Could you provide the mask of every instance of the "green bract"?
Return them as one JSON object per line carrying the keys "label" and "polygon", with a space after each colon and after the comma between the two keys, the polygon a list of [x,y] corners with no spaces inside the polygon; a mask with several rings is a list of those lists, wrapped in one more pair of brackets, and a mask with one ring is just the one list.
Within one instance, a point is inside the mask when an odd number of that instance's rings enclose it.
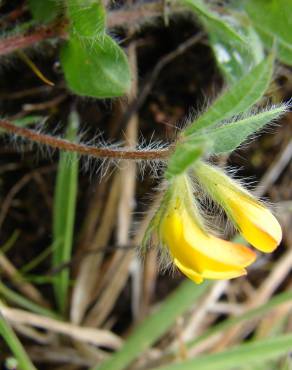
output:
{"label": "green bract", "polygon": [[193,140],[188,140],[188,139],[184,142],[178,143],[176,147],[175,151],[171,156],[168,163],[168,167],[166,173],[166,177],[169,178],[176,176],[184,172],[197,160],[205,153],[208,147],[208,142],[206,137],[202,136],[198,138],[193,138]]}

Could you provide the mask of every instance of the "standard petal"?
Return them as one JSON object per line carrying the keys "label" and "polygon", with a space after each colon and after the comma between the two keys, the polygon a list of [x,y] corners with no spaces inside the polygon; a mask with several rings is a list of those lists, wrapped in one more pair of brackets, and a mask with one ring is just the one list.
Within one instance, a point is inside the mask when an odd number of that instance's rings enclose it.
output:
{"label": "standard petal", "polygon": [[247,190],[234,180],[229,177],[220,169],[202,162],[199,162],[196,166],[195,171],[201,184],[213,199],[221,205],[240,232],[247,241],[256,248],[267,253],[274,251],[276,247],[280,244],[282,237],[282,232],[281,227],[277,220],[269,210],[260,202],[250,194]]}
{"label": "standard petal", "polygon": [[255,199],[245,196],[246,194],[236,193],[229,190],[226,194],[228,198],[228,204],[231,214],[239,228],[241,233],[248,242],[256,248],[263,252],[269,253],[275,250],[280,243],[282,238],[282,232],[280,224],[270,211]]}

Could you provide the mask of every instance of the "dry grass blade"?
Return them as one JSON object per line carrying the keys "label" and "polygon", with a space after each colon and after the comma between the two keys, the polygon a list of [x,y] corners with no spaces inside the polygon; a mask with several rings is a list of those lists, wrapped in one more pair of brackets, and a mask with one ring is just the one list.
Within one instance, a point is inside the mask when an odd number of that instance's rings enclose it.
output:
{"label": "dry grass blade", "polygon": [[40,363],[45,363],[55,365],[56,363],[61,364],[69,364],[89,367],[94,364],[94,360],[89,359],[91,358],[81,356],[76,350],[67,347],[59,346],[48,346],[44,347],[36,346],[32,346],[27,348],[27,352],[28,352],[33,361]]}
{"label": "dry grass blade", "polygon": [[[100,265],[102,261],[103,255],[102,253],[95,253],[97,254],[91,254],[83,259],[80,264],[79,272],[76,278],[75,285],[73,291],[70,316],[73,323],[80,323],[88,306],[92,300],[93,292],[96,285],[96,279]],[[88,249],[97,251],[98,252],[99,248],[104,247],[108,243],[114,224],[112,221],[115,217],[117,201],[119,197],[119,186],[120,178],[117,173],[114,178],[107,201],[104,208],[104,213],[101,222],[92,242]]]}
{"label": "dry grass blade", "polygon": [[140,311],[139,320],[142,320],[149,312],[152,299],[155,289],[158,272],[157,260],[158,258],[158,253],[156,249],[152,249],[147,252],[144,261],[143,272],[142,289],[142,293],[140,297]]}
{"label": "dry grass blade", "polygon": [[285,252],[281,258],[275,264],[271,272],[261,285],[256,294],[248,305],[252,307],[257,306],[262,303],[266,302],[272,295],[289,274],[291,272],[292,264],[292,248]]}
{"label": "dry grass blade", "polygon": [[0,252],[0,262],[1,272],[11,280],[22,294],[36,303],[40,305],[45,307],[49,307],[48,303],[43,297],[39,291],[31,284],[24,280],[15,267],[4,254]]}
{"label": "dry grass blade", "polygon": [[[132,251],[131,252],[120,250],[115,253],[108,266],[107,271],[99,286],[100,295],[97,302],[89,312],[85,320],[85,324],[91,326],[97,326],[101,325],[108,315],[125,285],[130,271],[130,266],[136,254]],[[128,162],[119,172],[120,179],[120,196],[117,213],[118,218],[117,227],[117,244],[122,247],[130,244],[130,239],[129,235],[132,222],[133,209],[135,205],[136,170],[136,163],[132,162]],[[137,116],[133,116],[127,126],[124,137],[127,146],[135,149],[137,142],[138,120]],[[132,89],[129,95],[130,102],[136,96],[137,90],[137,66],[135,45],[129,46],[129,58],[133,76]],[[137,303],[137,294],[133,294],[133,301]],[[134,275],[133,279],[134,283],[138,279]],[[138,306],[134,302],[134,306]]]}
{"label": "dry grass blade", "polygon": [[[111,266],[107,270],[106,274],[105,274],[100,286],[103,288],[100,291],[101,293],[98,300],[89,312],[86,318],[85,323],[90,326],[95,326],[101,323],[109,312],[112,305],[113,299],[111,296],[112,293],[116,295],[125,282],[128,277],[129,267],[135,253],[134,251],[128,251],[128,252],[120,250],[116,252],[112,260]],[[135,232],[135,236],[130,245],[134,248],[140,245],[147,227],[155,212],[160,201],[160,197],[157,197],[148,211],[146,215]]]}
{"label": "dry grass blade", "polygon": [[279,177],[285,168],[289,163],[291,161],[292,155],[292,140],[290,140],[282,150],[266,172],[259,183],[255,192],[256,195],[261,195],[265,193],[269,188]]}
{"label": "dry grass blade", "polygon": [[[245,311],[248,311],[250,309],[258,307],[268,301],[268,300],[285,279],[291,271],[292,265],[292,249],[286,252],[274,266],[272,271],[257,290],[256,292],[245,305]],[[255,327],[259,319],[253,320],[248,323],[249,324],[245,323],[238,325],[230,330],[226,333],[222,333],[220,340],[212,349],[212,351],[218,351],[226,348],[232,344],[236,343],[252,331]]]}
{"label": "dry grass blade", "polygon": [[282,306],[275,309],[268,315],[262,320],[260,322],[257,328],[256,327],[255,338],[258,339],[265,338],[270,336],[273,335],[273,332],[277,331],[284,325],[291,314],[292,310],[292,302],[287,302],[287,303],[282,305]]}
{"label": "dry grass blade", "polygon": [[37,343],[41,344],[42,345],[46,345],[53,342],[56,338],[55,339],[55,334],[49,333],[43,333],[31,327],[21,324],[16,324],[11,322],[12,327],[19,333],[25,337],[26,337],[32,340]]}
{"label": "dry grass blade", "polygon": [[198,334],[198,332],[202,331],[202,325],[207,322],[206,317],[211,307],[215,304],[225,291],[229,285],[227,281],[218,281],[213,285],[208,293],[202,300],[199,305],[195,308],[191,314],[189,319],[182,332],[181,337],[185,343]]}
{"label": "dry grass blade", "polygon": [[97,346],[101,346],[116,349],[120,348],[122,341],[118,336],[106,330],[101,330],[90,328],[82,327],[72,324],[63,322],[46,317],[30,313],[26,311],[2,306],[1,308],[1,312],[6,319],[12,323],[25,324],[68,336],[77,340],[93,344]]}
{"label": "dry grass blade", "polygon": [[[121,178],[121,196],[119,202],[118,213],[117,240],[119,245],[128,245],[130,238],[130,233],[133,216],[133,211],[135,208],[136,202],[135,198],[136,188],[137,164],[132,162],[120,170]],[[139,276],[141,272],[139,261],[133,255],[133,259],[131,262],[130,273],[132,277],[132,295],[132,309],[134,317],[137,317],[139,309],[139,301],[140,291]],[[129,95],[129,107],[137,96],[138,88],[138,78],[136,44],[132,42],[128,48],[129,63],[132,75],[132,80],[131,89]],[[139,122],[138,115],[134,114],[127,123],[125,134],[126,145],[135,148],[138,143],[138,136]],[[115,294],[112,294],[112,304],[113,306],[120,293],[124,285],[119,284],[120,289],[114,289]],[[124,284],[126,283],[127,279],[126,280],[127,273],[125,273]],[[131,35],[131,29],[129,29],[128,34]]]}
{"label": "dry grass blade", "polygon": [[97,326],[101,325],[111,310],[117,298],[121,291],[124,286],[129,274],[129,268],[130,264],[136,252],[132,251],[119,251],[115,254],[113,263],[110,267],[105,277],[109,277],[110,276],[109,272],[114,272],[108,280],[108,285],[106,285],[96,303],[93,307],[89,312],[84,321],[85,325],[97,327]]}

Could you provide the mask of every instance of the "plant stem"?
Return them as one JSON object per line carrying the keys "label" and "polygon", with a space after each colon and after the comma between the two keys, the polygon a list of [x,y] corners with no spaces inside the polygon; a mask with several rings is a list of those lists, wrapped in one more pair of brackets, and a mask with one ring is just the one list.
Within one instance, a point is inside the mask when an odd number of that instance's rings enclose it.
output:
{"label": "plant stem", "polygon": [[11,53],[25,48],[30,47],[41,41],[43,41],[55,37],[60,36],[60,28],[55,25],[53,25],[38,27],[32,32],[28,34],[19,34],[4,38],[0,40],[0,56],[7,55]]}
{"label": "plant stem", "polygon": [[112,148],[106,147],[100,148],[79,143],[74,143],[64,139],[40,133],[30,129],[16,126],[8,120],[2,119],[0,122],[0,128],[10,133],[27,139],[30,141],[45,145],[62,150],[71,152],[75,152],[81,155],[85,155],[98,158],[105,158],[121,160],[162,160],[168,158],[174,148],[172,146],[160,149],[149,149],[135,150],[123,147],[121,148]]}
{"label": "plant stem", "polygon": [[[45,26],[41,26],[37,27],[28,34],[19,34],[0,39],[0,56],[7,55],[18,50],[33,46],[37,43],[52,38],[66,38],[67,20],[58,23],[54,22]],[[150,18],[162,16],[163,14],[163,4],[161,0],[153,3],[140,5],[129,9],[122,9],[110,12],[109,11],[107,25],[110,29],[117,26],[124,26],[128,27],[130,23],[136,25],[142,22],[144,22]]]}

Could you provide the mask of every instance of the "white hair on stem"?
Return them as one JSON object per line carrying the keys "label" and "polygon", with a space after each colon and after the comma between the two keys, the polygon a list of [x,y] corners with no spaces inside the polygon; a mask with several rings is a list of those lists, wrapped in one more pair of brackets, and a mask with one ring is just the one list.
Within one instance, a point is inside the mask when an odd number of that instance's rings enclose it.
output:
{"label": "white hair on stem", "polygon": [[[167,151],[168,143],[153,140],[154,133],[151,137],[149,142],[141,136],[141,143],[133,148],[124,147],[123,142],[112,143],[105,140],[101,132],[98,132],[88,140],[85,139],[87,132],[83,131],[79,131],[77,138],[73,143],[69,141],[62,135],[56,133],[60,131],[60,124],[56,125],[53,130],[55,135],[47,134],[45,124],[39,124],[35,130],[25,129],[31,136],[27,137],[23,137],[18,131],[9,135],[9,139],[17,151],[23,152],[24,146],[35,151],[38,158],[47,158],[52,159],[53,154],[60,149],[66,151],[66,147],[70,146],[70,144],[76,144],[81,146],[85,150],[78,152],[78,148],[66,152],[76,153],[77,157],[81,159],[81,170],[89,172],[91,177],[94,175],[102,178],[116,168],[123,168],[128,165],[129,161],[137,163],[139,175],[143,178],[145,171],[149,169],[152,177],[156,178],[161,176],[161,172],[166,163],[166,158],[159,158],[159,151]],[[98,157],[92,154],[91,150],[100,149],[115,152],[116,155],[111,157],[104,156]],[[119,156],[119,153],[131,153],[131,150],[140,155],[138,155],[132,159],[127,157]],[[58,144],[61,140],[63,144],[66,144],[64,150],[62,147],[58,148]],[[51,146],[50,142],[55,141],[57,142],[55,146]],[[43,137],[42,141],[38,140],[38,135]],[[68,161],[75,156],[67,156]],[[151,157],[148,159],[147,153],[151,153]],[[157,151],[157,159],[153,157]]]}

